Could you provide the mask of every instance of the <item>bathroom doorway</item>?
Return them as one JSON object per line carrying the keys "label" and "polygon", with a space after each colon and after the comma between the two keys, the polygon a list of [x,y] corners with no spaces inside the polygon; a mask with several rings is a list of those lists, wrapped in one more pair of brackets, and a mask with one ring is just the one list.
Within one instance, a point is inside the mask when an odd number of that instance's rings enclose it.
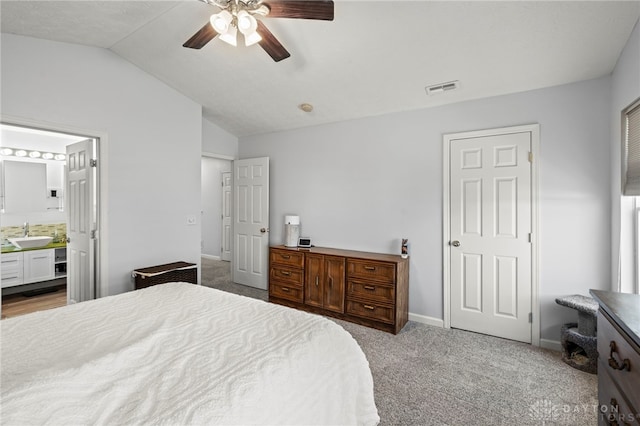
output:
{"label": "bathroom doorway", "polygon": [[232,199],[230,180],[230,175],[232,168],[232,162],[230,158],[213,154],[203,154],[201,162],[201,203],[202,207],[201,216],[201,253],[203,258],[218,260],[231,261],[231,255],[230,247],[232,235],[230,229],[231,218],[230,213]]}
{"label": "bathroom doorway", "polygon": [[[98,282],[99,260],[97,238],[99,207],[97,160],[100,139],[92,135],[80,134],[60,129],[45,129],[41,127],[2,122],[0,128],[2,135],[0,146],[1,179],[2,259],[2,281],[3,317],[11,315],[9,305],[19,306],[19,314],[92,299],[99,295]],[[82,140],[95,154],[83,157],[80,161],[86,161],[89,178],[81,182],[86,187],[83,210],[79,212],[78,203],[73,202],[78,193],[71,184],[71,194],[68,179],[70,168],[68,147],[77,146]],[[46,170],[43,178],[21,186],[20,191],[11,191],[9,186],[15,185],[16,178],[5,174],[16,164],[35,164]],[[86,218],[86,237],[89,241],[90,248],[79,255],[70,240],[70,224],[76,223],[79,216]],[[20,237],[50,237],[51,241],[41,247],[29,248],[20,246]],[[32,198],[38,202],[22,208],[20,198]],[[74,290],[68,288],[68,283],[78,283]],[[78,161],[78,155],[71,154],[72,161]],[[76,163],[71,165],[72,170],[78,167]]]}

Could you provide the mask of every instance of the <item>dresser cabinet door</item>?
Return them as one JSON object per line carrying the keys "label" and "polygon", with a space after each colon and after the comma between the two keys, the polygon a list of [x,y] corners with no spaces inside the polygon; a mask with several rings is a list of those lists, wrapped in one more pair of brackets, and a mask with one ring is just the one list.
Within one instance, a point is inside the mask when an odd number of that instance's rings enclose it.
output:
{"label": "dresser cabinet door", "polygon": [[305,304],[340,313],[344,313],[345,275],[345,258],[341,257],[307,254],[305,268]]}
{"label": "dresser cabinet door", "polygon": [[344,313],[345,285],[345,258],[325,256],[324,262],[325,264],[325,279],[324,283],[325,287],[324,292],[324,308],[335,312]]}
{"label": "dresser cabinet door", "polygon": [[312,306],[319,307],[323,307],[323,300],[324,264],[322,255],[307,254],[305,262],[305,285],[304,300],[305,304]]}

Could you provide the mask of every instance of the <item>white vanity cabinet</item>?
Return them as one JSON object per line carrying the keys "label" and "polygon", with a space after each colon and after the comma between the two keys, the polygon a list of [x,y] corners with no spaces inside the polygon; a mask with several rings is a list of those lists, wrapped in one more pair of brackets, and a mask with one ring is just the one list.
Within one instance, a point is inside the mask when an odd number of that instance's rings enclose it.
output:
{"label": "white vanity cabinet", "polygon": [[[59,248],[57,249],[48,249],[24,251],[25,252],[3,253],[1,256],[1,284],[2,288],[14,287],[19,285],[51,280],[66,276],[66,274],[60,276],[56,275],[56,266],[60,269],[62,263],[66,263],[66,248]],[[56,251],[59,251],[58,258],[64,256],[64,259],[56,262]],[[66,271],[66,264],[64,270]]]}
{"label": "white vanity cabinet", "polygon": [[7,253],[1,255],[1,283],[2,288],[12,287],[23,284],[23,252],[18,252],[16,253]]}
{"label": "white vanity cabinet", "polygon": [[54,265],[54,255],[55,249],[46,249],[42,250],[38,250],[23,252],[24,258],[24,284],[50,280],[55,278]]}

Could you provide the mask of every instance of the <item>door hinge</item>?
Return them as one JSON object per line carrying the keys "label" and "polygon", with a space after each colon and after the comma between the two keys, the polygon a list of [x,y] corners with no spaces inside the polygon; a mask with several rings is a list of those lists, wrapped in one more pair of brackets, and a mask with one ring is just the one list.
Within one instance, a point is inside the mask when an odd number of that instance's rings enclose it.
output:
{"label": "door hinge", "polygon": [[95,159],[90,159],[89,162],[89,166],[92,167],[97,167],[97,160]]}
{"label": "door hinge", "polygon": [[97,238],[96,237],[96,230],[91,230],[90,234],[90,238],[93,239]]}
{"label": "door hinge", "polygon": [[528,236],[528,242],[531,243],[532,241],[532,233],[529,233]]}
{"label": "door hinge", "polygon": [[224,181],[221,181],[221,186],[224,187]]}
{"label": "door hinge", "polygon": [[533,316],[531,311],[528,316],[528,322],[531,323],[533,322]]}
{"label": "door hinge", "polygon": [[534,153],[530,152],[528,154],[528,160],[531,164],[533,161],[533,154]]}

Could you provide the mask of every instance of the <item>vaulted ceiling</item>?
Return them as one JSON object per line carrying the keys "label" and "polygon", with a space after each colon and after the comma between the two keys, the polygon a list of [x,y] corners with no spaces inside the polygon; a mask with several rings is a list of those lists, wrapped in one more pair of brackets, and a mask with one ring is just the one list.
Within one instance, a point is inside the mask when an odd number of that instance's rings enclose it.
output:
{"label": "vaulted ceiling", "polygon": [[[316,21],[265,17],[263,21],[292,55],[277,64],[258,45],[233,47],[215,39],[200,50],[186,49],[181,45],[207,22],[218,8],[199,1],[4,1],[0,2],[2,32],[109,49],[202,105],[205,117],[238,137],[440,105],[456,102],[529,90],[600,77],[611,72],[640,15],[640,1],[495,1],[387,1],[335,0],[335,21]],[[427,96],[424,86],[458,80],[459,89]],[[309,102],[315,108],[309,114],[298,107]]]}

